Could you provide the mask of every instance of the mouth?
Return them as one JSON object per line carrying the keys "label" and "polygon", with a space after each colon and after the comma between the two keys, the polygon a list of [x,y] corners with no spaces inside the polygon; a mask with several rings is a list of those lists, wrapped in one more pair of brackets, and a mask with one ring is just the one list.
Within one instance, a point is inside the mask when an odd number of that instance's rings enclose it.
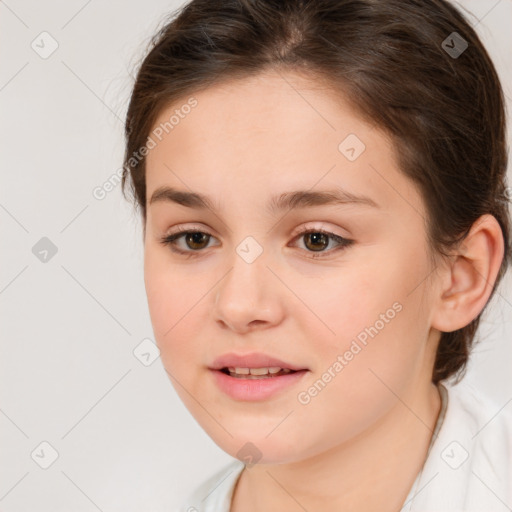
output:
{"label": "mouth", "polygon": [[213,380],[218,389],[235,401],[246,402],[262,401],[269,400],[280,395],[293,388],[299,386],[305,376],[310,371],[305,369],[295,370],[279,367],[224,367],[216,369],[210,369]]}
{"label": "mouth", "polygon": [[227,353],[214,360],[209,367],[213,380],[217,388],[234,400],[241,401],[260,401],[267,400],[280,395],[300,383],[310,370],[301,365],[280,359],[265,353],[248,352],[244,353]]}

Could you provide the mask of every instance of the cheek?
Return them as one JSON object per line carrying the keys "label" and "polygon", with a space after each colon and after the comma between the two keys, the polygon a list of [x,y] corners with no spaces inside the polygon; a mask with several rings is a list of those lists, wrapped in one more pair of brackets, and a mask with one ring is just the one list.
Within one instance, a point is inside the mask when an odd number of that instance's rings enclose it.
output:
{"label": "cheek", "polygon": [[335,275],[331,274],[324,282],[304,283],[300,286],[296,286],[297,295],[303,298],[310,311],[308,315],[296,315],[297,320],[303,319],[302,327],[311,333],[315,326],[323,341],[318,348],[330,351],[348,350],[351,340],[358,338],[363,344],[371,333],[389,331],[404,305],[405,287],[399,282],[391,269],[364,266],[358,267],[352,266],[349,271],[338,271]]}
{"label": "cheek", "polygon": [[[335,379],[338,383],[334,387],[352,383],[361,390],[368,400],[372,401],[372,394],[380,392],[390,393],[379,377],[393,389],[402,388],[420,369],[424,359],[424,348],[429,330],[429,304],[422,298],[423,286],[416,287],[428,273],[428,264],[424,254],[417,250],[415,255],[404,251],[387,255],[383,252],[370,264],[363,263],[359,268],[351,267],[350,272],[340,273],[340,277],[325,283],[322,293],[317,292],[309,295],[308,302],[325,324],[316,321],[317,332],[321,333],[316,339],[314,344],[318,362],[318,372],[322,374],[334,365],[340,355],[343,359],[343,379]],[[311,334],[315,323],[310,316],[309,324],[302,323],[302,328]]]}
{"label": "cheek", "polygon": [[[194,360],[195,344],[197,337],[194,333],[202,321],[198,316],[201,312],[201,299],[200,280],[199,276],[186,275],[179,269],[172,265],[161,251],[146,248],[144,262],[144,278],[149,311],[156,343],[160,350],[162,361],[168,371],[177,371],[182,363],[186,364]],[[187,340],[185,344],[182,340]]]}
{"label": "cheek", "polygon": [[411,307],[401,296],[396,302],[397,294],[383,293],[377,297],[373,294],[371,303],[353,297],[352,301],[343,301],[332,321],[337,336],[324,335],[314,350],[319,360],[311,377],[300,389],[296,399],[298,409],[296,417],[307,421],[311,431],[325,433],[325,442],[342,442],[355,436],[376,422],[397,403],[397,395],[407,401],[405,394],[410,385],[421,373],[424,360],[422,332],[410,317]]}

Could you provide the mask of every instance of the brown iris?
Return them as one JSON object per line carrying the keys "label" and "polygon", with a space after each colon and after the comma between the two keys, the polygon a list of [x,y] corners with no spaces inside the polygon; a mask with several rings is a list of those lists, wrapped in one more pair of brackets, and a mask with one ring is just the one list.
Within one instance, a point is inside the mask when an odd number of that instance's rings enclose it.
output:
{"label": "brown iris", "polygon": [[[313,232],[304,234],[305,240],[309,240],[313,243],[312,248],[306,241],[305,243],[306,247],[311,250],[316,251],[321,250],[328,246],[329,240],[329,236],[324,233],[318,232]],[[313,244],[321,244],[319,245],[315,245]]]}
{"label": "brown iris", "polygon": [[[209,240],[210,235],[204,233],[196,232],[192,232],[185,235],[185,239],[187,244],[190,248],[195,250],[199,250],[205,248],[200,244],[204,243],[206,247]],[[197,247],[193,244],[199,244],[201,247]]]}

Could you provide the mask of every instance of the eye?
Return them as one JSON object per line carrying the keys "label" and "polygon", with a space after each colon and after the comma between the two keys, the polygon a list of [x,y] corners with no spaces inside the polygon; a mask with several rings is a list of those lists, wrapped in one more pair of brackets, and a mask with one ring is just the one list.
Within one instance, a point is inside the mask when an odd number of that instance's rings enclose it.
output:
{"label": "eye", "polygon": [[[306,252],[318,254],[312,254],[307,257],[317,258],[324,257],[325,253],[329,254],[345,248],[351,245],[355,241],[339,236],[334,233],[318,229],[308,229],[302,231],[295,236],[294,240],[305,238]],[[209,240],[213,237],[208,233],[194,229],[180,229],[175,233],[164,236],[159,241],[164,245],[168,245],[173,252],[189,257],[196,257],[203,249],[207,248]],[[332,249],[328,251],[325,250],[328,246],[331,238],[337,245]],[[189,250],[178,247],[178,242],[182,239],[184,239],[186,246]]]}
{"label": "eye", "polygon": [[[354,241],[350,239],[339,236],[334,233],[319,229],[308,229],[300,232],[295,238],[295,240],[302,238],[305,240],[305,245],[308,251],[309,252],[318,253],[309,255],[308,257],[317,258],[321,258],[332,253],[343,249],[351,245]],[[338,245],[333,249],[328,251],[324,250],[329,246],[330,238]]]}
{"label": "eye", "polygon": [[[198,252],[205,248],[212,235],[202,231],[194,229],[179,229],[176,233],[162,237],[159,241],[164,245],[168,245],[173,252],[188,256],[195,256],[194,252]],[[193,248],[191,251],[182,249],[177,247],[177,242],[184,238],[185,242],[189,248]]]}

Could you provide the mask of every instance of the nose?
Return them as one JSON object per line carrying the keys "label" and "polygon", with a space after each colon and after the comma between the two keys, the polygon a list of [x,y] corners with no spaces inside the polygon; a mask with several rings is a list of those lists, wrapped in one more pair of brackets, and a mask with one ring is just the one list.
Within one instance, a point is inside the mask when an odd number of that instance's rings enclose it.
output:
{"label": "nose", "polygon": [[282,299],[283,295],[277,291],[282,287],[272,271],[267,266],[266,258],[261,255],[251,262],[237,253],[232,259],[231,268],[218,285],[217,291],[215,296],[214,313],[215,320],[224,328],[228,328],[239,333],[249,332],[256,329],[262,329],[277,325],[282,321],[284,311]]}

